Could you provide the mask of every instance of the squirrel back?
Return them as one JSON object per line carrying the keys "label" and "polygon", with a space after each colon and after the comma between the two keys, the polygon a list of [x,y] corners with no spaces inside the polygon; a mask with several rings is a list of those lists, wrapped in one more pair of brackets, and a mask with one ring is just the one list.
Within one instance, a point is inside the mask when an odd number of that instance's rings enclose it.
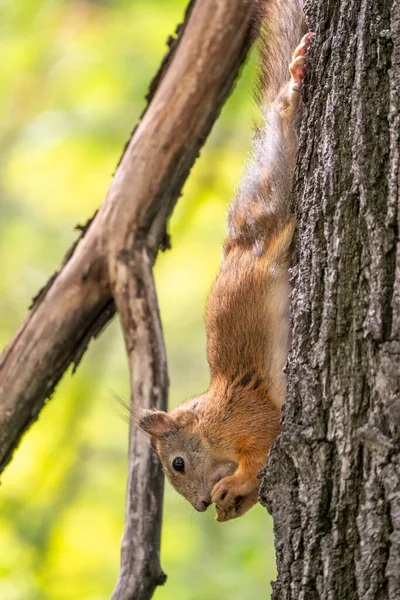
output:
{"label": "squirrel back", "polygon": [[257,502],[259,482],[257,474],[267,461],[269,450],[280,431],[280,409],[285,399],[285,380],[283,370],[289,343],[289,324],[288,313],[290,288],[288,278],[291,242],[295,224],[289,210],[292,175],[297,148],[296,124],[301,106],[301,88],[305,71],[305,55],[311,43],[311,34],[306,35],[300,42],[305,26],[300,0],[271,0],[260,4],[265,22],[261,56],[263,72],[259,93],[266,123],[256,134],[253,160],[248,167],[238,193],[231,206],[228,221],[228,236],[225,243],[221,267],[210,293],[206,310],[207,350],[211,382],[208,390],[169,413],[158,411],[143,411],[139,426],[152,436],[165,473],[172,485],[199,511],[203,511],[215,501],[218,521],[225,521],[242,515]]}

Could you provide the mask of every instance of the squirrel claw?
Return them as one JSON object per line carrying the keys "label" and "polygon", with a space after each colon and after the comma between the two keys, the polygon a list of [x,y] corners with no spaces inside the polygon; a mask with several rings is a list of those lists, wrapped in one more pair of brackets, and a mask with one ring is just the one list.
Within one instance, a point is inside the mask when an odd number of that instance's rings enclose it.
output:
{"label": "squirrel claw", "polygon": [[212,501],[216,503],[217,522],[224,522],[241,516],[257,503],[258,499],[258,490],[259,480],[254,484],[248,481],[244,482],[233,475],[225,477],[218,482],[214,487],[212,491]]}
{"label": "squirrel claw", "polygon": [[315,33],[311,32],[303,37],[299,45],[296,49],[293,55],[291,65],[290,63],[289,69],[291,76],[291,87],[293,90],[300,91],[302,87],[303,81],[306,71],[306,60],[305,56],[315,37]]}
{"label": "squirrel claw", "polygon": [[258,491],[256,490],[245,496],[236,496],[234,505],[227,509],[221,508],[217,503],[216,508],[216,520],[219,522],[225,522],[241,516],[246,512],[252,508],[258,501]]}

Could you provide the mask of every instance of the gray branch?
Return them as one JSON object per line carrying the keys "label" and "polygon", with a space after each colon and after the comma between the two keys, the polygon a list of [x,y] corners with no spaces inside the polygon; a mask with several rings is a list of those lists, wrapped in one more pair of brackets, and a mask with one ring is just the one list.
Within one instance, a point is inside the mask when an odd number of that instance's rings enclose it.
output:
{"label": "gray branch", "polygon": [[[143,432],[138,431],[132,419],[130,425],[129,466],[124,534],[121,551],[121,569],[118,583],[112,600],[133,599],[138,600],[151,598],[156,586],[164,583],[166,578],[160,567],[159,552],[164,479],[159,459]],[[134,407],[167,409],[167,399],[168,381],[166,357],[157,301],[147,249],[143,246],[136,249],[131,253],[120,254],[117,265],[115,297],[121,319],[129,361],[131,384],[131,396]]]}

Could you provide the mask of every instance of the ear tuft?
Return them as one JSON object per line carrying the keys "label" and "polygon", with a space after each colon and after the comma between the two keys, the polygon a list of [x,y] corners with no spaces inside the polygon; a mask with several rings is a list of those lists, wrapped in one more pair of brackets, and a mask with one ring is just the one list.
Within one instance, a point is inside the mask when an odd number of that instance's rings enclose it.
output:
{"label": "ear tuft", "polygon": [[163,411],[149,410],[141,410],[139,417],[139,426],[147,433],[154,437],[159,438],[171,432],[176,426],[174,419],[167,413]]}

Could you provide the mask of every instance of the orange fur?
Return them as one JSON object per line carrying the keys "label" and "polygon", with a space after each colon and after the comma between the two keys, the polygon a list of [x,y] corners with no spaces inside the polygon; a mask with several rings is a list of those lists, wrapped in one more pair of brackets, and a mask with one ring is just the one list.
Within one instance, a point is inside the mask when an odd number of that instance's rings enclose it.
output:
{"label": "orange fur", "polygon": [[256,141],[255,159],[231,208],[228,223],[229,230],[220,271],[212,287],[206,309],[207,353],[211,377],[210,390],[168,414],[148,411],[142,415],[140,426],[157,439],[156,447],[167,476],[176,489],[191,502],[197,510],[204,510],[215,501],[218,521],[225,521],[242,515],[256,503],[259,484],[257,474],[267,461],[269,450],[280,431],[280,409],[285,399],[285,380],[283,370],[287,354],[289,338],[288,312],[290,288],[288,278],[291,245],[295,224],[287,206],[297,145],[295,122],[301,102],[300,90],[304,73],[304,55],[311,41],[310,35],[304,38],[296,50],[290,68],[291,79],[281,90],[266,117],[266,125]]}

